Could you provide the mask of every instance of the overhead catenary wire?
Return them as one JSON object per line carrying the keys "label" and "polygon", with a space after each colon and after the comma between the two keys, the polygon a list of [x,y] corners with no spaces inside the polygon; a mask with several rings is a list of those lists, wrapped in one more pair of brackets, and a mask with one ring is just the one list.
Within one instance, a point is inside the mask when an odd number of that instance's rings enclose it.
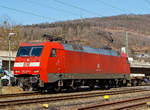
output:
{"label": "overhead catenary wire", "polygon": [[52,9],[56,11],[65,13],[70,14],[74,16],[80,16],[80,15],[67,10],[61,9],[54,7],[53,7],[49,5],[42,4],[34,1],[28,0],[23,0],[23,1],[34,4],[35,6],[35,4],[40,6]]}
{"label": "overhead catenary wire", "polygon": [[50,17],[42,16],[38,14],[31,12],[26,11],[18,9],[12,8],[2,5],[0,5],[1,8],[3,8],[13,11],[21,13],[30,15],[38,17],[45,19],[56,20],[56,19]]}
{"label": "overhead catenary wire", "polygon": [[57,0],[53,0],[56,2],[63,5],[77,9],[85,12],[89,14],[100,16],[100,17],[104,15],[102,15],[100,14],[86,9],[73,5],[62,1]]}
{"label": "overhead catenary wire", "polygon": [[150,5],[150,0],[143,0],[149,5]]}
{"label": "overhead catenary wire", "polygon": [[150,4],[150,0],[143,0],[147,3]]}
{"label": "overhead catenary wire", "polygon": [[103,4],[108,6],[112,8],[120,11],[126,13],[126,10],[122,9],[111,4],[103,1],[104,0],[95,0],[102,3]]}
{"label": "overhead catenary wire", "polygon": [[[118,7],[106,2],[107,1],[101,0],[95,0],[107,6],[112,8],[113,9],[118,10],[124,13],[126,13],[128,12],[124,9]],[[143,10],[142,9],[138,9],[138,11],[143,12]],[[150,1],[148,0],[146,1],[149,1],[150,4]]]}

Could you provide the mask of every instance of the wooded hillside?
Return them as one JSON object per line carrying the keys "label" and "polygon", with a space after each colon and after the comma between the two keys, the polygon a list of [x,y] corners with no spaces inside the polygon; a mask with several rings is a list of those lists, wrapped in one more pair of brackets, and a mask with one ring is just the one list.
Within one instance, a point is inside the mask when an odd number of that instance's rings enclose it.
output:
{"label": "wooded hillside", "polygon": [[[10,30],[9,25],[6,29],[6,23],[0,27],[0,39],[1,46],[0,44],[0,49],[8,49],[8,41],[7,34],[12,31],[18,33],[16,38],[12,38],[12,49],[16,50],[18,48],[18,44],[21,42],[35,41],[44,41],[44,40],[41,36],[44,34],[49,34],[55,36],[63,37],[66,40],[71,42],[69,43],[73,43],[85,46],[95,47],[102,48],[106,46],[109,46],[114,49],[120,51],[121,47],[125,46],[126,34],[126,32],[128,32],[129,42],[129,54],[130,56],[134,56],[138,53],[146,53],[150,54],[150,15],[121,15],[119,16],[115,16],[109,17],[84,19],[80,20],[69,21],[50,23],[37,24],[22,26],[13,26],[12,30],[11,28]],[[111,42],[112,40],[113,38],[113,42]]]}

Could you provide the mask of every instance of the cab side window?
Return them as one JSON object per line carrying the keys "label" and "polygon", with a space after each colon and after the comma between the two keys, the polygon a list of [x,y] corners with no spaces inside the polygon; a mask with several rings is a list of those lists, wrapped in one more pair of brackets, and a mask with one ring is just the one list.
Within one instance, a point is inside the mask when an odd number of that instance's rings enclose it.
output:
{"label": "cab side window", "polygon": [[56,49],[52,48],[51,52],[50,57],[56,57]]}

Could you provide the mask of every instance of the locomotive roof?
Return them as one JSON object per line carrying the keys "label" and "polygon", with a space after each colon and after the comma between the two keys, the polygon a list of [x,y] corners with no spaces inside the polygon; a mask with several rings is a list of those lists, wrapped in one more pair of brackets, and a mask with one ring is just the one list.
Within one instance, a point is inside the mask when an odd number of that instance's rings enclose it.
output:
{"label": "locomotive roof", "polygon": [[112,50],[108,49],[96,48],[86,47],[82,46],[84,47],[77,45],[63,44],[65,50],[68,50],[82,52],[90,53],[99,54],[107,55],[116,56],[121,56],[119,52]]}
{"label": "locomotive roof", "polygon": [[87,47],[73,44],[66,44],[58,42],[43,42],[41,43],[23,43],[19,46],[32,46],[43,45],[48,43],[53,44],[58,48],[62,48],[61,47],[65,49],[66,50],[76,51],[81,52],[91,53],[98,54],[108,55],[115,56],[121,56],[119,52],[112,50],[108,49],[96,48]]}

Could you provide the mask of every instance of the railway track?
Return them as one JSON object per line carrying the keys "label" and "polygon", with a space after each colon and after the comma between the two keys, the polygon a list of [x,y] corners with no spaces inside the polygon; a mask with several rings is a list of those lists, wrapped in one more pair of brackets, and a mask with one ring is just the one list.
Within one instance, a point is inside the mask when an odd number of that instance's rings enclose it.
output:
{"label": "railway track", "polygon": [[0,95],[0,99],[3,98],[8,98],[11,97],[9,98],[14,97],[18,97],[27,96],[40,95],[40,93],[38,92],[33,92],[29,93],[23,93],[11,94],[6,94]]}
{"label": "railway track", "polygon": [[35,103],[34,104],[36,103],[49,102],[61,101],[66,100],[78,99],[85,98],[95,97],[107,95],[112,95],[125,94],[129,93],[138,92],[148,91],[150,90],[138,89],[131,89],[133,90],[128,90],[112,91],[97,92],[95,93],[84,93],[68,95],[58,96],[50,96],[34,98],[32,97],[33,98],[20,99],[10,100],[0,101],[0,108],[8,107],[11,106],[15,106],[27,104],[31,104]]}
{"label": "railway track", "polygon": [[[31,96],[42,95],[51,95],[56,93],[42,93],[42,94],[38,92],[27,92],[29,93],[24,93],[10,94],[6,94],[0,95],[0,99],[5,98],[19,97],[27,96]],[[103,92],[101,91],[102,94],[108,93],[108,95],[111,95],[111,92],[107,91],[108,92]],[[144,89],[131,89],[136,91],[140,90],[138,91],[146,90]],[[118,91],[113,91],[116,92],[120,92]],[[125,90],[125,92],[127,91],[129,90]],[[124,91],[123,89],[122,91]],[[86,92],[85,90],[84,92]],[[77,91],[76,93],[78,93]]]}
{"label": "railway track", "polygon": [[126,100],[117,101],[113,102],[105,103],[97,104],[85,107],[79,108],[76,110],[98,110],[96,109],[101,110],[106,110],[104,109],[109,110],[118,110],[129,109],[133,109],[134,107],[134,109],[140,106],[146,105],[146,102],[150,100],[150,96],[142,96],[144,97],[130,99]]}
{"label": "railway track", "polygon": [[[53,93],[49,94],[51,93],[46,93],[42,94],[38,92],[27,92],[29,93],[24,93],[10,94],[6,94],[0,95],[0,99],[5,98],[19,97],[27,96],[31,96],[42,95],[51,95],[55,93]],[[132,90],[138,92],[139,90],[139,92],[144,90],[145,92],[145,89],[131,89],[133,90],[129,89],[131,90],[127,90],[113,91],[114,92],[118,92],[116,93],[123,91],[125,92],[132,91]],[[102,94],[113,95],[111,93],[113,92],[111,91],[104,91],[106,92],[101,91]],[[100,92],[99,91],[99,93],[100,93]]]}

